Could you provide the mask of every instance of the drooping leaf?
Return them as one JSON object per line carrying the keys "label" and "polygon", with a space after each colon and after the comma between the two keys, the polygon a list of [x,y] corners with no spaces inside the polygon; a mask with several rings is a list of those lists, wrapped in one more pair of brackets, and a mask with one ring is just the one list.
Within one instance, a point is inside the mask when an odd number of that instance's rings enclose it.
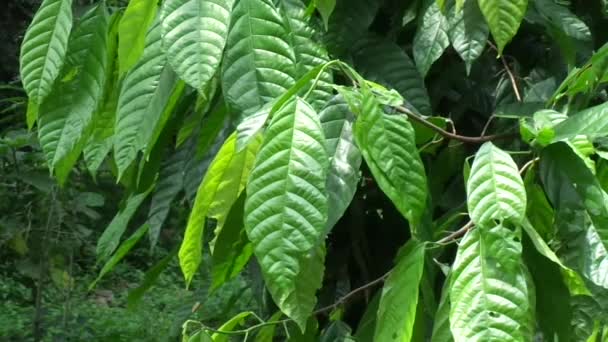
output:
{"label": "drooping leaf", "polygon": [[180,265],[187,284],[190,283],[200,264],[202,258],[203,234],[207,218],[217,219],[216,237],[221,230],[231,207],[244,189],[247,179],[252,168],[256,155],[261,143],[261,136],[251,142],[246,149],[240,152],[236,152],[236,134],[232,134],[226,141],[212,162],[198,190],[194,205],[190,215],[179,253]]}
{"label": "drooping leaf", "polygon": [[523,267],[521,254],[522,248],[516,233],[501,225],[489,228],[480,227],[468,232],[459,246],[451,277],[452,285],[450,295],[451,306],[449,318],[454,341],[526,341],[527,321],[529,323],[531,314],[526,277]]}
{"label": "drooping leaf", "polygon": [[167,54],[168,61],[180,78],[195,89],[202,91],[208,82],[212,79],[219,67],[227,37],[231,11],[235,0],[169,0],[164,2],[161,12],[161,19],[163,47]]}
{"label": "drooping leaf", "polygon": [[496,42],[499,54],[501,54],[504,48],[511,40],[517,32],[526,12],[528,0],[512,0],[508,1],[500,0],[478,0],[479,6],[488,24],[493,37]]}
{"label": "drooping leaf", "polygon": [[488,141],[476,153],[467,184],[467,200],[470,216],[473,222],[478,225],[493,225],[495,220],[500,222],[509,221],[517,225],[525,218],[526,204],[526,192],[517,167],[511,156]]}
{"label": "drooping leaf", "polygon": [[385,114],[374,96],[367,89],[363,96],[363,102],[355,122],[354,131],[357,144],[374,177],[385,194],[389,197],[400,213],[414,225],[418,224],[426,204],[427,188],[425,171],[416,147],[414,130],[404,115],[391,115]]}
{"label": "drooping leaf", "polygon": [[125,75],[138,61],[142,55],[146,43],[146,39],[149,29],[153,22],[157,12],[158,4],[158,0],[130,0],[119,25],[119,40],[118,53],[119,75]]}
{"label": "drooping leaf", "polygon": [[60,183],[64,182],[83,149],[89,135],[94,111],[98,108],[103,92],[105,80],[105,74],[108,63],[107,46],[108,14],[104,5],[100,4],[88,12],[83,16],[70,40],[67,59],[68,63],[64,64],[63,75],[72,74],[68,79],[59,80],[47,98],[42,102],[38,119],[40,144],[45,154],[50,169],[55,172]]}
{"label": "drooping leaf", "polygon": [[477,1],[465,1],[464,8],[460,9],[456,5],[451,8],[448,17],[449,26],[448,35],[453,46],[465,63],[467,71],[469,74],[473,62],[483,53],[489,33],[489,29],[483,18],[483,16],[479,8]]}
{"label": "drooping leaf", "polygon": [[23,85],[32,103],[40,104],[51,91],[55,80],[61,72],[68,46],[69,37],[72,26],[72,0],[45,0],[41,4],[25,34],[21,47],[20,56],[20,73]]}
{"label": "drooping leaf", "polygon": [[414,240],[410,240],[399,253],[400,254],[398,262],[387,279],[383,288],[377,315],[378,319],[376,326],[375,337],[375,341],[410,341],[412,338],[418,300],[419,286],[424,267],[425,251],[425,245]]}
{"label": "drooping leaf", "polygon": [[413,54],[416,65],[422,76],[425,77],[434,62],[441,57],[444,51],[449,45],[449,38],[447,32],[449,28],[448,21],[434,0],[424,11],[421,19],[414,39]]}
{"label": "drooping leaf", "polygon": [[161,48],[161,27],[157,21],[150,29],[146,37],[145,50],[139,61],[128,74],[123,83],[118,103],[115,126],[114,147],[114,154],[120,177],[136,158],[138,152],[147,149],[149,144],[154,144],[151,139],[158,127],[166,107],[170,101],[173,90],[177,82],[176,75],[167,64],[165,56]]}
{"label": "drooping leaf", "polygon": [[326,186],[329,204],[327,227],[328,232],[335,225],[347,209],[355,194],[360,176],[359,168],[361,164],[361,153],[355,144],[353,132],[353,125],[354,117],[348,108],[348,106],[342,99],[340,95],[333,98],[319,114],[320,121],[322,125],[326,141],[327,150],[330,157],[330,164],[327,177]]}
{"label": "drooping leaf", "polygon": [[145,273],[143,282],[137,288],[130,290],[127,299],[127,305],[128,309],[133,309],[140,301],[146,291],[152,287],[160,275],[169,265],[169,264],[177,254],[177,250],[173,250],[173,251],[163,258]]}
{"label": "drooping leaf", "polygon": [[288,33],[280,16],[272,1],[268,0],[241,0],[234,6],[222,70],[222,85],[225,98],[231,109],[243,113],[251,113],[280,95],[294,84],[295,62],[294,52],[288,42]]}
{"label": "drooping leaf", "polygon": [[328,203],[325,190],[325,180],[329,162],[322,129],[317,115],[307,103],[300,99],[295,99],[274,115],[266,133],[267,137],[259,153],[247,187],[247,199],[245,205],[245,225],[248,235],[254,246],[254,252],[260,265],[270,293],[281,310],[296,322],[303,329],[316,301],[315,293],[322,283],[324,250],[323,245]]}

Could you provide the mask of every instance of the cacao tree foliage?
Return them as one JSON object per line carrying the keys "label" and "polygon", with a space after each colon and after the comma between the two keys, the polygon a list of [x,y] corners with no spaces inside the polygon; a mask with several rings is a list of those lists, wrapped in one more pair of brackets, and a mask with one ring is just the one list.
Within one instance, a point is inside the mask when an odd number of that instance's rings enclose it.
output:
{"label": "cacao tree foliage", "polygon": [[[260,306],[213,328],[196,321],[184,322],[184,341],[227,341],[231,339],[315,341],[603,341],[608,338],[608,49],[608,4],[604,1],[512,0],[131,0],[127,3],[92,1],[89,11],[73,13],[72,0],[44,0],[32,21],[21,46],[21,80],[29,98],[27,124],[34,125],[49,169],[61,185],[69,182],[74,170],[109,170],[125,190],[125,203],[98,242],[97,257],[104,277],[146,233],[153,248],[173,205],[186,207],[190,214],[177,255],[187,287],[205,264],[211,263],[213,290],[242,273],[259,292]],[[144,225],[129,224],[137,211],[150,212]]]}

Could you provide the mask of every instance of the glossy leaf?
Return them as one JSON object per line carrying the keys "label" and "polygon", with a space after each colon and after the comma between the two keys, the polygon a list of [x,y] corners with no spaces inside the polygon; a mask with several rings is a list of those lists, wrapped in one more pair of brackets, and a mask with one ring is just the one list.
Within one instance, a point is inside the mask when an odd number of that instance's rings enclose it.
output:
{"label": "glossy leaf", "polygon": [[355,144],[353,132],[353,125],[354,117],[349,110],[347,105],[340,96],[335,96],[319,114],[320,121],[322,125],[326,141],[327,151],[330,158],[330,164],[327,177],[326,186],[329,204],[327,227],[328,232],[335,225],[347,209],[355,194],[360,177],[361,153]]}
{"label": "glossy leaf", "polygon": [[103,4],[92,9],[83,16],[70,40],[68,56],[68,62],[64,67],[63,75],[71,74],[69,79],[60,80],[53,89],[48,98],[41,104],[38,123],[40,144],[44,152],[51,171],[55,171],[60,184],[64,182],[83,149],[89,136],[94,112],[98,108],[103,92],[105,80],[105,74],[108,63],[107,48],[108,13]]}
{"label": "glossy leaf", "polygon": [[32,103],[40,104],[50,93],[55,80],[61,72],[68,46],[68,42],[72,25],[72,0],[45,0],[41,4],[25,34],[21,47],[20,56],[20,72],[23,85]]}
{"label": "glossy leaf", "polygon": [[243,113],[251,113],[280,95],[294,84],[295,62],[294,51],[288,42],[289,36],[282,19],[271,0],[241,0],[234,6],[222,70],[222,85],[225,98],[231,109]]}
{"label": "glossy leaf", "polygon": [[245,206],[245,225],[248,235],[254,246],[254,252],[260,265],[270,293],[281,310],[296,321],[303,330],[316,301],[315,292],[321,286],[324,252],[318,247],[323,244],[327,217],[328,200],[325,191],[325,181],[329,162],[322,129],[317,114],[304,100],[296,99],[284,106],[273,118],[266,132],[267,137],[259,153],[247,187],[247,198]]}
{"label": "glossy leaf", "polygon": [[427,192],[427,185],[424,167],[422,163],[415,144],[415,134],[411,125],[404,115],[389,115],[385,114],[374,96],[369,93],[363,93],[363,102],[354,127],[356,141],[367,164],[380,187],[393,203],[402,215],[414,225],[418,224],[425,207]]}
{"label": "glossy leaf", "polygon": [[419,26],[414,39],[413,54],[416,65],[422,76],[425,77],[434,62],[440,58],[444,51],[449,45],[449,38],[447,32],[449,28],[447,19],[441,11],[437,3],[433,1],[425,10],[420,21]]}
{"label": "glossy leaf", "polygon": [[425,245],[412,240],[398,253],[400,254],[398,262],[387,279],[384,285],[377,315],[378,317],[374,340],[379,341],[410,341],[412,338],[418,300],[419,286],[424,267],[425,251]]}
{"label": "glossy leaf", "polygon": [[469,232],[460,243],[453,268],[450,298],[451,306],[449,318],[454,341],[526,341],[527,324],[531,314],[526,276],[522,266],[521,255],[522,248],[516,233],[501,225],[489,228],[480,227]]}
{"label": "glossy leaf", "polygon": [[526,208],[526,192],[516,164],[508,154],[488,141],[476,153],[467,184],[467,200],[470,217],[474,223],[482,226],[493,225],[495,221],[503,222],[508,221],[518,224],[524,219]]}
{"label": "glossy leaf", "polygon": [[459,6],[453,6],[448,16],[449,28],[448,35],[454,48],[465,62],[467,73],[470,73],[471,67],[474,61],[481,56],[485,48],[489,33],[489,29],[483,18],[483,16],[479,8],[477,1],[466,1],[462,9],[456,8]]}
{"label": "glossy leaf", "polygon": [[169,0],[164,2],[161,12],[161,19],[163,47],[166,52],[169,63],[178,75],[188,84],[194,88],[202,91],[205,86],[214,76],[219,68],[228,32],[231,11],[235,0]]}
{"label": "glossy leaf", "polygon": [[146,39],[149,29],[153,22],[157,12],[158,6],[158,0],[130,0],[119,25],[119,44],[118,48],[119,70],[119,75],[124,75],[136,64],[142,55],[146,43]]}
{"label": "glossy leaf", "polygon": [[534,0],[534,4],[536,9],[547,22],[549,26],[553,25],[555,26],[566,35],[574,39],[585,41],[591,40],[591,33],[589,28],[584,21],[580,19],[573,13],[569,10],[567,6],[561,5],[551,0]]}
{"label": "glossy leaf", "polygon": [[500,0],[478,0],[479,6],[488,24],[493,37],[496,42],[498,49],[498,53],[501,54],[504,48],[511,40],[517,32],[526,12],[528,0],[512,0],[508,1]]}
{"label": "glossy leaf", "polygon": [[554,141],[569,139],[576,137],[578,135],[585,135],[592,141],[598,138],[603,137],[608,135],[608,103],[604,103],[599,105],[589,108],[571,116],[555,126],[555,136]]}

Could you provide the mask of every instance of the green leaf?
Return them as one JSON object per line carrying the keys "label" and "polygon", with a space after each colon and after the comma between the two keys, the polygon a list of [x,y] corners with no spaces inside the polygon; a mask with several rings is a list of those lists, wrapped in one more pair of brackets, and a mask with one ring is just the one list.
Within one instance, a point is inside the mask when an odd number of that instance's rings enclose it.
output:
{"label": "green leaf", "polygon": [[231,11],[235,0],[166,0],[163,5],[161,12],[161,19],[163,48],[166,52],[169,63],[181,79],[197,90],[202,91],[206,85],[215,75],[219,67],[227,37]]}
{"label": "green leaf", "polygon": [[338,95],[331,100],[319,114],[320,121],[322,125],[326,141],[327,152],[330,157],[330,164],[327,177],[326,186],[328,197],[328,203],[329,207],[328,211],[327,232],[335,225],[345,212],[353,198],[360,178],[361,153],[355,144],[353,133],[353,127],[354,116],[349,110],[347,105],[342,98]]}
{"label": "green leaf", "polygon": [[341,321],[333,321],[325,330],[320,337],[320,342],[356,342],[355,338],[351,334],[351,328],[345,323]]}
{"label": "green leaf", "polygon": [[110,257],[117,247],[122,236],[126,230],[129,222],[139,207],[151,191],[153,187],[152,187],[146,191],[129,196],[124,207],[118,212],[104,231],[98,241],[96,249],[97,259],[100,261],[105,261]]}
{"label": "green leaf", "polygon": [[415,111],[425,115],[432,115],[432,110],[428,94],[421,76],[413,61],[410,58],[399,46],[394,43],[384,40],[370,38],[363,42],[353,56],[357,70],[368,79],[395,89],[401,94],[406,101],[407,105],[413,106]]}
{"label": "green leaf", "polygon": [[451,308],[449,318],[455,342],[464,341],[470,342],[481,341],[525,341],[531,314],[527,282],[521,259],[522,247],[517,233],[501,225],[490,228],[479,227],[468,232],[459,246],[451,277],[452,284],[450,295]]}
{"label": "green leaf", "polygon": [[344,57],[353,47],[361,37],[367,34],[369,26],[371,25],[379,9],[380,5],[380,1],[358,0],[337,0],[336,7],[328,23],[328,29],[324,39],[325,44],[331,55],[340,58]]}
{"label": "green leaf", "polygon": [[82,151],[90,133],[94,111],[98,108],[103,92],[105,80],[105,74],[108,63],[107,46],[108,15],[105,6],[102,4],[87,12],[81,19],[70,40],[66,65],[64,65],[63,74],[72,74],[70,80],[59,80],[47,99],[42,102],[38,119],[40,144],[44,152],[51,171],[55,171],[60,183],[64,183],[71,169]]}
{"label": "green leaf", "polygon": [[116,251],[109,260],[105,263],[100,272],[98,276],[89,286],[89,291],[94,288],[96,284],[120,262],[147,231],[150,226],[146,223],[141,226],[126,240],[120,245]]}
{"label": "green leaf", "polygon": [[327,31],[328,27],[329,19],[335,8],[336,4],[336,0],[314,0],[315,6],[317,10],[321,16],[322,17],[325,28]]}
{"label": "green leaf", "polygon": [[542,238],[531,224],[527,218],[523,222],[522,227],[526,232],[529,238],[538,252],[542,255],[556,264],[565,270],[569,270],[569,268],[562,264],[561,260],[559,259]]}
{"label": "green leaf", "polygon": [[410,123],[404,115],[391,115],[385,114],[377,101],[368,89],[363,94],[363,102],[354,127],[356,141],[367,164],[380,187],[393,203],[400,213],[414,225],[418,224],[425,208],[427,193],[427,183],[424,168],[415,144],[415,133]]}
{"label": "green leaf", "polygon": [[488,24],[493,37],[497,44],[499,56],[502,53],[503,49],[511,40],[517,32],[526,12],[528,0],[512,0],[508,1],[502,0],[478,0],[479,6]]}
{"label": "green leaf", "polygon": [[145,273],[144,278],[142,282],[138,287],[134,289],[129,291],[127,301],[127,308],[131,310],[135,308],[147,290],[151,288],[157,280],[160,275],[169,265],[169,264],[177,254],[177,250],[175,249],[169,254],[163,258]]}
{"label": "green leaf", "polygon": [[434,0],[425,10],[419,23],[417,32],[414,38],[413,54],[416,65],[422,76],[425,77],[434,62],[440,58],[444,51],[449,45],[449,38],[447,32],[449,28],[447,19],[443,14]]}
{"label": "green leaf", "polygon": [[450,287],[451,283],[449,273],[445,281],[442,291],[440,302],[435,315],[432,333],[431,342],[453,342],[454,340],[450,327],[449,315],[451,306],[450,303]]}
{"label": "green leaf", "polygon": [[20,73],[23,86],[32,102],[39,105],[50,93],[53,85],[61,70],[68,47],[68,42],[72,25],[72,0],[44,0],[36,13],[24,36],[20,52]]}
{"label": "green leaf", "polygon": [[509,154],[503,151],[488,141],[476,153],[467,184],[467,203],[471,219],[475,224],[484,226],[493,225],[496,220],[500,222],[510,221],[515,224],[519,224],[525,217],[526,205],[526,192],[520,175],[517,166]]}
{"label": "green leaf", "polygon": [[455,6],[452,7],[448,16],[449,28],[448,35],[453,46],[465,63],[467,74],[470,74],[471,67],[474,61],[483,53],[489,33],[489,29],[483,18],[483,16],[479,8],[477,1],[471,0],[464,3],[464,8],[460,9]]}
{"label": "green leaf", "polygon": [[294,52],[288,42],[289,36],[282,19],[271,0],[241,0],[236,5],[233,11],[222,70],[222,87],[224,91],[224,96],[231,109],[238,112],[250,114],[266,103],[278,97],[293,85],[295,72],[295,61]]}
{"label": "green leaf", "polygon": [[[274,325],[265,326],[260,329],[255,338],[255,342],[273,342],[277,326],[277,324],[272,324]],[[275,322],[279,320],[282,316],[282,312],[278,311],[270,317],[267,322]]]}
{"label": "green leaf", "polygon": [[545,25],[558,29],[565,34],[565,35],[577,40],[587,41],[591,40],[591,33],[588,26],[565,6],[559,4],[552,0],[533,0],[534,6],[546,22]]}
{"label": "green leaf", "polygon": [[231,134],[215,157],[198,189],[193,208],[190,215],[179,253],[180,266],[184,275],[187,284],[189,285],[201,262],[205,222],[208,217],[217,220],[216,237],[222,228],[230,209],[243,190],[254,162],[256,155],[261,143],[261,136],[251,142],[246,149],[240,152],[236,152],[236,134]]}
{"label": "green leaf", "polygon": [[592,107],[591,107],[569,117],[565,120],[555,126],[555,136],[554,141],[571,139],[579,135],[585,135],[589,139],[593,141],[597,139],[608,135],[608,102]]}
{"label": "green leaf", "polygon": [[424,244],[419,243],[414,240],[410,240],[399,253],[399,259],[397,264],[387,279],[383,288],[377,315],[378,319],[376,326],[375,337],[375,341],[410,341],[412,337],[414,324],[416,316],[416,309],[418,301],[419,286],[424,267],[425,252],[425,248]]}
{"label": "green leaf", "polygon": [[173,89],[177,82],[176,75],[167,64],[165,56],[161,48],[162,43],[160,34],[161,28],[157,21],[150,29],[146,38],[145,50],[140,60],[127,75],[123,83],[119,99],[116,117],[114,143],[114,155],[120,178],[135,159],[138,152],[147,149],[149,145],[155,143],[151,140],[160,125],[165,108],[171,101]]}
{"label": "green leaf", "polygon": [[270,293],[281,310],[296,322],[303,330],[316,302],[315,293],[322,283],[324,250],[318,246],[323,246],[324,236],[327,220],[328,201],[325,189],[326,176],[329,163],[322,130],[318,116],[306,102],[298,98],[287,104],[274,116],[266,133],[267,137],[259,153],[247,187],[247,198],[245,206],[245,225],[248,235],[254,246],[254,252],[260,265]]}
{"label": "green leaf", "polygon": [[355,335],[356,341],[363,342],[373,342],[374,335],[377,322],[377,313],[380,301],[382,291],[377,291],[368,304],[359,322]]}
{"label": "green leaf", "polygon": [[124,75],[136,64],[142,55],[146,43],[146,39],[149,29],[153,22],[157,12],[157,0],[130,0],[127,8],[124,13],[119,25],[119,38],[118,53],[119,75]]}
{"label": "green leaf", "polygon": [[242,325],[249,316],[256,315],[252,312],[241,312],[235,316],[230,319],[225,323],[217,330],[220,332],[215,332],[211,337],[214,342],[229,342],[229,335],[220,333],[223,332],[229,332],[239,325]]}

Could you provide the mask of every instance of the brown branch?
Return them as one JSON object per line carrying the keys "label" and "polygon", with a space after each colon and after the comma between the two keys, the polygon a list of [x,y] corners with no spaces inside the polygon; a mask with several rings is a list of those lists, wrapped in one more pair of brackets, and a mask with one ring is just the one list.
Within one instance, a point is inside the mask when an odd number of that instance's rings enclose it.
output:
{"label": "brown branch", "polygon": [[474,222],[470,221],[461,228],[447,236],[435,242],[437,244],[445,244],[450,242],[462,236],[468,232],[468,231],[474,227]]}
{"label": "brown branch", "polygon": [[[502,54],[498,56],[500,58],[505,69],[508,75],[514,92],[517,100],[519,101],[517,102],[522,102],[522,98],[514,75],[507,62],[503,55]],[[498,49],[497,48],[492,42],[488,41],[489,46],[498,53]]]}

